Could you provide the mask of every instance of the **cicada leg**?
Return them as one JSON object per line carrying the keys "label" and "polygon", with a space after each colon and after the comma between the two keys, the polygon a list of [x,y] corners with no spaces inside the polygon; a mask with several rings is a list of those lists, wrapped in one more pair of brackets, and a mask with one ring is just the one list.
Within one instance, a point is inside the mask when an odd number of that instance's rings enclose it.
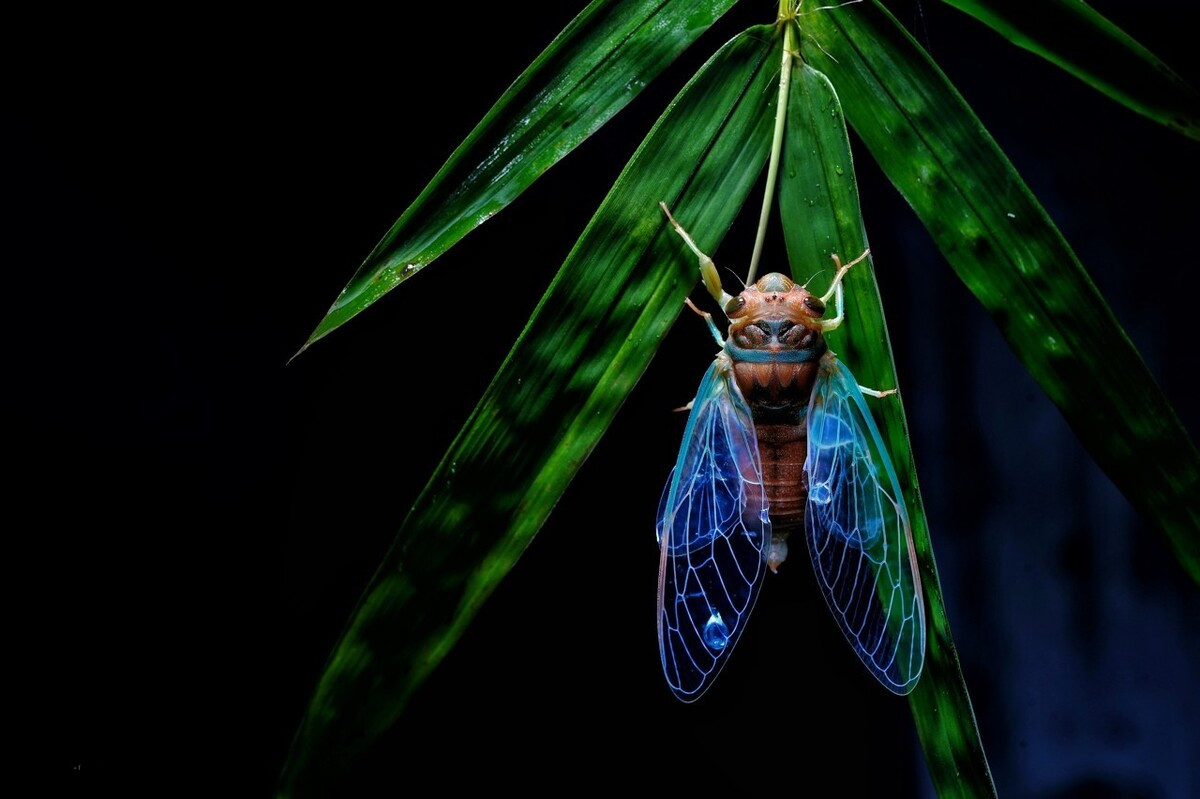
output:
{"label": "cicada leg", "polygon": [[[844,291],[842,283],[844,277],[850,268],[864,260],[870,253],[869,247],[859,256],[843,266],[837,254],[830,254],[836,266],[836,273],[829,290],[820,300],[827,303],[831,296],[836,295],[835,303],[836,311],[836,316],[821,322],[823,333],[837,328],[844,320]],[[877,398],[881,398],[898,393],[898,389],[878,390],[859,385],[859,389],[863,394]]]}
{"label": "cicada leg", "polygon": [[820,298],[823,303],[827,303],[831,296],[835,296],[836,316],[821,322],[822,332],[828,332],[834,330],[844,321],[844,292],[842,284],[842,280],[850,268],[864,260],[870,253],[869,247],[859,256],[843,266],[837,254],[830,254],[837,268],[835,276],[828,292]]}
{"label": "cicada leg", "polygon": [[[697,256],[703,281],[710,294],[720,305],[722,309],[726,308],[733,297],[724,291],[715,264],[710,256],[701,251],[687,231],[675,220],[665,203],[660,201],[660,206],[675,230],[683,239],[688,246]],[[724,344],[723,340],[719,339],[719,343]]]}
{"label": "cicada leg", "polygon": [[693,311],[704,318],[718,346],[723,347],[725,342],[710,313],[700,310],[689,298],[685,298],[685,304]]}

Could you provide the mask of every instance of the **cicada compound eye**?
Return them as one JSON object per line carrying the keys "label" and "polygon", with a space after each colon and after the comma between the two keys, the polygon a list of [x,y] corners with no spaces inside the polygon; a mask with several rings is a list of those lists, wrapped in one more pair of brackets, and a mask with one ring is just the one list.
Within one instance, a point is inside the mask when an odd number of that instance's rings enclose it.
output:
{"label": "cicada compound eye", "polygon": [[812,312],[814,316],[820,316],[824,314],[826,306],[819,297],[810,294],[804,297],[803,303],[808,310]]}

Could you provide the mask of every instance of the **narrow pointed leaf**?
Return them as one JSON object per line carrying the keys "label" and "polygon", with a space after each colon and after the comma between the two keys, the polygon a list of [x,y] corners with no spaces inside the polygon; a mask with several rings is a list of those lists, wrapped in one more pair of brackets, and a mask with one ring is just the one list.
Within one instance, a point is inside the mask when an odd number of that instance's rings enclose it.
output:
{"label": "narrow pointed leaf", "polygon": [[943,0],[948,4],[978,19],[1017,45],[1034,53],[1057,65],[1130,109],[1194,139],[1200,139],[1200,94],[1150,51],[1081,0],[1021,0],[1014,2],[999,0]]}
{"label": "narrow pointed leaf", "polygon": [[595,0],[559,35],[502,96],[368,256],[307,341],[305,348],[340,326],[438,257],[466,234],[508,205],[541,175],[620,110],[733,4],[734,0]]}
{"label": "narrow pointed leaf", "polygon": [[342,764],[395,722],[410,696],[462,634],[475,613],[528,545],[644,370],[696,281],[694,259],[680,256],[680,240],[665,224],[657,203],[662,199],[681,211],[702,235],[702,246],[714,249],[763,169],[769,146],[779,49],[771,28],[754,28],[724,46],[678,96],[633,157],[567,259],[502,367],[413,507],[379,571],[372,580],[325,669],[293,746],[283,778],[283,795],[326,795]]}
{"label": "narrow pointed leaf", "polygon": [[[938,796],[996,796],[995,790],[950,630],[910,446],[902,394],[872,403],[898,473],[908,509],[927,606],[927,649],[924,671],[909,701]],[[829,271],[831,253],[847,262],[869,246],[860,210],[851,149],[836,92],[825,76],[806,64],[794,68],[783,171],[779,193],[784,232],[794,278],[804,281],[820,268]],[[846,322],[830,336],[831,346],[864,385],[879,388],[898,387],[890,340],[870,257],[846,274]]]}
{"label": "narrow pointed leaf", "polygon": [[848,119],[885,172],[914,209],[957,274],[988,310],[1017,356],[1062,413],[1091,455],[1138,511],[1162,528],[1187,572],[1200,583],[1200,454],[1141,358],[1057,228],[964,100],[907,32],[878,3],[865,3],[802,18],[808,34],[822,45],[805,47],[805,57],[833,80]]}

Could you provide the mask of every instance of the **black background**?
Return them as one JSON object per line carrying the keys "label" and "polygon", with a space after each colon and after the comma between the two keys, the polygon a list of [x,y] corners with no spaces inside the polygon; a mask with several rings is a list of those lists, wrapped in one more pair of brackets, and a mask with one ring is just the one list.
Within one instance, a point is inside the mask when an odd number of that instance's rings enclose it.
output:
{"label": "black background", "polygon": [[[323,10],[270,18],[199,9],[190,17],[15,18],[7,33],[2,190],[10,364],[7,398],[15,601],[8,651],[30,680],[27,742],[43,775],[88,794],[104,786],[165,789],[212,784],[259,796],[270,791],[325,657],[405,513],[492,375],[556,268],[649,124],[706,56],[745,25],[772,17],[771,3],[738,7],[613,122],[427,271],[289,365],[288,361],[367,252],[513,78],[572,16],[574,6],[531,14],[485,4],[432,24]],[[833,629],[800,561],[768,583],[750,629],[714,690],[695,707],[676,704],[661,681],[653,622],[656,553],[651,520],[684,423],[669,411],[689,400],[713,350],[706,331],[691,322],[678,326],[535,542],[413,704],[404,721],[351,773],[348,795],[434,778],[466,786],[623,787],[641,766],[664,788],[827,784],[831,774],[851,792],[917,795],[929,789],[905,703],[876,688]],[[1184,796],[1199,789],[1197,597],[1158,532],[1139,519],[1091,462],[866,153],[859,149],[859,180],[950,616],[998,785],[1003,796]],[[899,13],[949,74],[1062,228],[1193,434],[1200,423],[1194,310],[1200,161],[1195,144],[1125,110],[940,4]],[[1096,5],[1191,80],[1199,76],[1177,3]],[[715,254],[719,264],[742,269],[751,247],[752,211]]]}

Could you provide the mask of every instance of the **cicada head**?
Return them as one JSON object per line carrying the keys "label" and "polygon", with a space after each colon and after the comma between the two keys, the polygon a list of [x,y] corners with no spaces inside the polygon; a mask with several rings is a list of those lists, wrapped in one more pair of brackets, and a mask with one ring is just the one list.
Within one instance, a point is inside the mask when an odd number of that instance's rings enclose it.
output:
{"label": "cicada head", "polygon": [[765,350],[781,352],[792,350],[824,350],[821,321],[826,309],[825,302],[781,273],[768,273],[727,303],[725,310],[730,322],[729,337],[738,348],[749,350]]}
{"label": "cicada head", "polygon": [[726,311],[730,324],[726,348],[731,358],[738,387],[753,407],[760,409],[770,408],[788,418],[807,405],[818,362],[827,349],[820,320],[826,308],[823,300],[781,273],[769,273],[727,303]]}

